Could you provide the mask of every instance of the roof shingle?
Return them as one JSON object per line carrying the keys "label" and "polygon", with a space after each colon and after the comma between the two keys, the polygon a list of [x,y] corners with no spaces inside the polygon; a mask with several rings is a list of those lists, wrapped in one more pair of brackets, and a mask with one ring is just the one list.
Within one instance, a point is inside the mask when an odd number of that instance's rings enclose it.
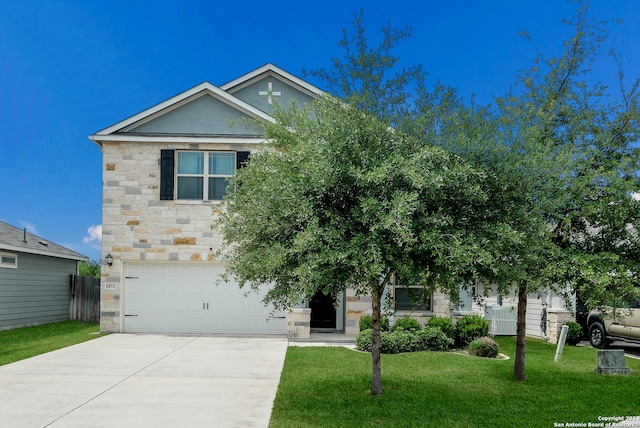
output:
{"label": "roof shingle", "polygon": [[45,240],[45,239],[10,225],[4,222],[0,221],[0,250],[14,251],[40,255],[84,261],[89,259],[85,256],[55,243]]}

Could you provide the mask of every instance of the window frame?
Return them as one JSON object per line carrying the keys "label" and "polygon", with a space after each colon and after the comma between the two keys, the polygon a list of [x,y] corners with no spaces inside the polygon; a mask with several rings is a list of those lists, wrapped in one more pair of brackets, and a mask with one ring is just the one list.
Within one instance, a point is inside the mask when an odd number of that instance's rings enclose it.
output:
{"label": "window frame", "polygon": [[[174,186],[175,190],[174,197],[176,201],[194,201],[213,202],[222,200],[222,198],[218,199],[213,199],[209,198],[209,182],[211,178],[223,178],[227,181],[236,174],[237,168],[237,162],[238,156],[236,151],[228,150],[176,150],[175,158],[176,164],[174,178]],[[203,158],[202,173],[179,173],[180,163],[180,153],[203,153]],[[227,154],[233,156],[232,167],[233,165],[233,174],[213,174],[209,172],[210,158],[211,154]],[[179,198],[180,189],[179,182],[179,177],[194,178],[200,178],[202,181],[202,194],[200,198]],[[225,188],[225,194],[228,187],[228,182]]]}
{"label": "window frame", "polygon": [[425,293],[426,291],[421,285],[403,284],[399,277],[395,276],[392,284],[393,294],[393,309],[397,312],[410,312],[433,313],[433,293],[429,293],[427,302],[425,306],[412,301],[410,308],[398,308],[397,289],[406,290],[415,290],[419,293]]}
{"label": "window frame", "polygon": [[469,313],[474,313],[473,308],[474,301],[477,295],[475,285],[469,285],[466,287],[460,286],[458,293],[458,301],[455,306],[453,310],[454,313],[464,314]]}
{"label": "window frame", "polygon": [[[18,254],[14,253],[2,252],[0,252],[0,267],[2,268],[17,269],[18,267]],[[12,263],[6,263],[4,260],[5,257],[10,258],[11,258],[15,261]]]}

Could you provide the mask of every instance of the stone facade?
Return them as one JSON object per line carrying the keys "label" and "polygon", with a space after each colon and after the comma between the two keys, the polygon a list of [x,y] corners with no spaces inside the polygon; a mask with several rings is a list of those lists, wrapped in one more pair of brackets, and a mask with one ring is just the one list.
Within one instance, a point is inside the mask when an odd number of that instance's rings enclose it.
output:
{"label": "stone facade", "polygon": [[548,331],[548,342],[555,344],[557,343],[560,337],[562,327],[565,323],[576,320],[570,311],[561,309],[548,309],[548,323],[547,327]]}
{"label": "stone facade", "polygon": [[453,317],[448,297],[442,293],[437,291],[431,294],[431,311],[397,311],[393,312],[393,317],[396,319],[403,317],[410,317],[419,321],[422,327],[426,324],[430,318],[434,316],[447,317]]}
{"label": "stone facade", "polygon": [[[211,229],[217,202],[160,200],[159,182],[160,172],[159,160],[161,149],[190,150],[248,151],[256,147],[249,144],[177,143],[158,143],[108,142],[102,143],[103,165],[103,257],[110,253],[113,258],[113,266],[102,265],[101,317],[101,330],[107,332],[121,332],[121,302],[123,261],[175,261],[199,263],[215,261],[217,251],[223,248],[221,237]],[[358,334],[360,317],[371,314],[371,296],[356,296],[352,289],[345,292],[345,323],[344,330],[346,334]],[[307,312],[294,309],[289,315],[289,332],[297,337],[308,337],[309,331]],[[404,313],[397,316],[412,316],[424,323],[432,314],[448,315],[448,302],[445,295],[435,294],[433,298],[433,313]]]}
{"label": "stone facade", "polygon": [[[188,150],[250,151],[256,147],[250,144],[178,143],[153,143],[115,142],[104,141],[102,145],[103,165],[103,237],[102,246],[103,258],[110,253],[113,258],[113,266],[102,265],[101,314],[101,330],[105,332],[121,332],[123,264],[128,261],[149,261],[153,262],[172,261],[196,263],[216,261],[216,252],[223,248],[222,239],[211,227],[218,202],[203,201],[160,200],[160,153],[161,149]],[[345,302],[345,321],[344,330],[346,334],[358,334],[360,317],[371,314],[371,298],[367,296],[355,296],[354,290],[347,290]],[[288,315],[288,332],[298,338],[308,337],[310,310],[293,308]],[[434,308],[440,308],[444,313],[446,306],[445,301],[437,297],[434,301]]]}
{"label": "stone facade", "polygon": [[372,314],[372,301],[370,296],[356,296],[354,289],[348,289],[345,293],[345,334],[353,335],[359,333],[359,321],[362,316]]}
{"label": "stone facade", "polygon": [[160,149],[175,149],[237,151],[249,151],[252,147],[248,144],[227,144],[149,143],[107,142],[102,143],[103,167],[103,218],[102,247],[103,257],[110,253],[113,257],[113,266],[102,265],[101,315],[101,331],[121,332],[121,285],[124,261],[180,261],[197,263],[215,261],[215,254],[222,246],[221,237],[211,229],[216,202],[161,200],[159,192],[160,174]]}
{"label": "stone facade", "polygon": [[289,312],[287,317],[288,333],[289,338],[306,339],[310,337],[310,330],[311,308],[292,308]]}
{"label": "stone facade", "polygon": [[[410,317],[416,319],[424,326],[428,319],[434,316],[448,317],[452,315],[448,297],[444,294],[439,292],[433,292],[431,300],[431,311],[395,311],[391,308],[386,308],[387,301],[383,298],[382,307],[383,316],[390,315],[396,319],[402,317]],[[354,290],[348,289],[346,293],[345,334],[352,335],[359,333],[359,320],[364,316],[372,314],[371,296],[356,296]]]}

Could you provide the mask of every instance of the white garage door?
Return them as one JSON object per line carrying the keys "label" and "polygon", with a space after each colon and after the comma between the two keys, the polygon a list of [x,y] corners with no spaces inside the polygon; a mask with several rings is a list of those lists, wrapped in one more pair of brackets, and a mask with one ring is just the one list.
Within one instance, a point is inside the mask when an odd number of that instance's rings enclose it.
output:
{"label": "white garage door", "polygon": [[286,321],[284,312],[275,312],[271,318],[272,307],[265,307],[261,300],[263,295],[252,293],[245,297],[245,291],[234,282],[216,284],[224,270],[223,266],[208,264],[181,264],[125,263],[123,292],[124,332],[199,333],[272,334],[286,334]]}

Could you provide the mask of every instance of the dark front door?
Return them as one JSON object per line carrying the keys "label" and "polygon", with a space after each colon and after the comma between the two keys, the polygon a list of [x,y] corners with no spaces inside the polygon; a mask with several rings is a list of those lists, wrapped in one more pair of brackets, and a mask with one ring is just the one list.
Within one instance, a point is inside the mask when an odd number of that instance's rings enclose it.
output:
{"label": "dark front door", "polygon": [[310,301],[309,306],[311,310],[311,314],[310,327],[317,329],[336,329],[336,309],[334,306],[335,298],[331,295],[326,295],[320,291],[314,295]]}

